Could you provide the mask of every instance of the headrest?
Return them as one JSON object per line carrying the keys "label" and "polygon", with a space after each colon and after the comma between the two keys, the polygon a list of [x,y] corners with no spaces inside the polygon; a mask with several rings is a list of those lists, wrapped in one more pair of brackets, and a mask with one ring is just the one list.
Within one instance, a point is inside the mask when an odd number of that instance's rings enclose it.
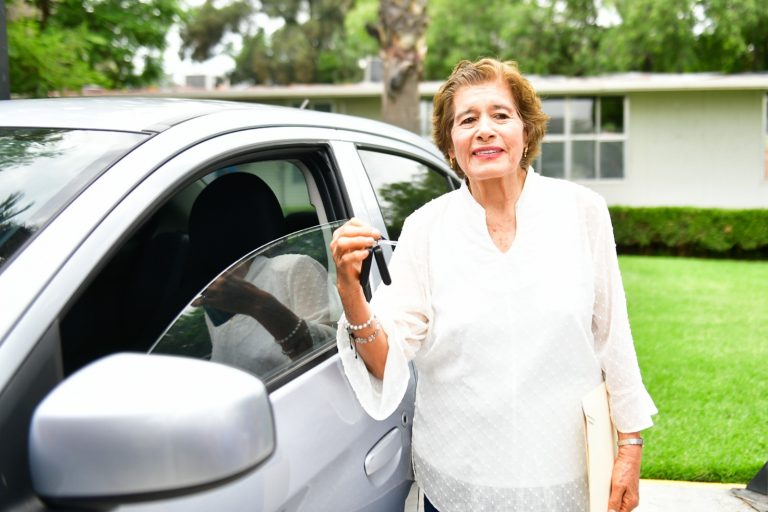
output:
{"label": "headrest", "polygon": [[189,219],[189,232],[193,258],[206,260],[206,268],[210,265],[216,267],[217,272],[249,252],[266,243],[283,236],[285,229],[281,207],[269,186],[255,175],[239,172],[235,172],[218,177],[201,192],[194,202]]}

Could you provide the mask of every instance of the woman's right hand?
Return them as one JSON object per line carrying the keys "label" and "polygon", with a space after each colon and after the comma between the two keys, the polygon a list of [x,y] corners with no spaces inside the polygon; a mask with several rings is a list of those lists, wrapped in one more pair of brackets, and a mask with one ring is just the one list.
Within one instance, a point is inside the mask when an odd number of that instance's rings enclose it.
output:
{"label": "woman's right hand", "polygon": [[363,261],[368,257],[369,253],[368,249],[373,246],[382,234],[375,228],[356,218],[352,218],[339,228],[334,231],[332,241],[330,245],[337,272],[337,285],[340,291],[350,290],[359,285],[360,275]]}

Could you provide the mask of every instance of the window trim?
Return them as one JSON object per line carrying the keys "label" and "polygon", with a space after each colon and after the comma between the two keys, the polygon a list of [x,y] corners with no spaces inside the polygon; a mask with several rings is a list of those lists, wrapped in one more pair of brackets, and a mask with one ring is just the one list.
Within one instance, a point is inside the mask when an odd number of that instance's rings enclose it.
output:
{"label": "window trim", "polygon": [[[546,133],[541,145],[542,153],[547,143],[563,143],[564,174],[563,179],[580,183],[591,184],[602,182],[611,183],[627,180],[627,173],[629,130],[629,100],[627,95],[621,95],[624,121],[622,133],[602,133],[601,126],[601,120],[602,98],[620,96],[611,94],[602,95],[576,95],[554,96],[542,98],[542,102],[549,100],[562,100],[564,104],[563,118],[564,122],[564,129],[562,134],[554,134]],[[596,132],[588,134],[571,134],[572,108],[572,100],[584,98],[596,100]],[[573,151],[572,142],[593,141],[595,145],[595,178],[572,178],[573,158]],[[602,177],[600,170],[601,163],[600,152],[600,145],[605,142],[624,142],[624,148],[622,156],[622,177]],[[534,163],[535,167],[541,172],[542,168],[542,154],[539,154]]]}

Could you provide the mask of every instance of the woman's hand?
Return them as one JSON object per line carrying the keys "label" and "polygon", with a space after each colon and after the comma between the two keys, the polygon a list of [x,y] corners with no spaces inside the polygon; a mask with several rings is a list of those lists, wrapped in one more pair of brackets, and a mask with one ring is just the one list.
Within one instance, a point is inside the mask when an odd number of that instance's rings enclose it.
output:
{"label": "woman's hand", "polygon": [[[642,446],[632,445],[619,446],[617,458],[615,460],[612,474],[611,489],[608,508],[610,512],[630,512],[639,505],[639,484],[642,453]],[[639,437],[638,433],[624,436],[627,437]]]}
{"label": "woman's hand", "polygon": [[330,245],[337,271],[337,285],[340,291],[353,290],[355,286],[359,286],[360,275],[363,261],[369,256],[368,250],[382,236],[378,230],[358,219],[352,218],[339,228],[334,231],[332,241]]}
{"label": "woman's hand", "polygon": [[243,279],[247,271],[247,266],[241,265],[220,276],[204,290],[200,296],[192,302],[192,306],[199,307],[203,306],[213,308],[233,314],[243,314],[253,316],[260,303],[272,296]]}
{"label": "woman's hand", "polygon": [[[353,324],[361,324],[373,317],[360,283],[360,275],[363,261],[368,257],[370,248],[381,238],[381,232],[356,218],[352,218],[334,232],[332,241],[330,245],[337,271],[337,285],[347,321]],[[372,343],[356,344],[357,353],[361,356],[371,374],[379,379],[383,379],[388,350],[388,338],[386,332],[375,323],[354,333],[363,338],[378,333]]]}

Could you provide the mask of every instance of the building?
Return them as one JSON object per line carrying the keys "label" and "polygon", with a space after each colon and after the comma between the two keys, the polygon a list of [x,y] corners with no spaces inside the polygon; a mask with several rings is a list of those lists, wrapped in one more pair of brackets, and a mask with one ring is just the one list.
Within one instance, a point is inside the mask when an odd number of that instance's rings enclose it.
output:
{"label": "building", "polygon": [[[574,180],[598,191],[611,204],[637,206],[678,205],[733,208],[768,208],[768,74],[723,75],[717,74],[652,74],[633,73],[586,78],[532,76],[530,80],[543,99],[545,110],[551,118],[542,153],[535,166],[542,174]],[[301,85],[190,92],[181,95],[298,106],[380,119],[382,84],[373,82],[343,85]],[[431,100],[440,82],[421,83],[422,109],[422,134],[428,137]]]}

